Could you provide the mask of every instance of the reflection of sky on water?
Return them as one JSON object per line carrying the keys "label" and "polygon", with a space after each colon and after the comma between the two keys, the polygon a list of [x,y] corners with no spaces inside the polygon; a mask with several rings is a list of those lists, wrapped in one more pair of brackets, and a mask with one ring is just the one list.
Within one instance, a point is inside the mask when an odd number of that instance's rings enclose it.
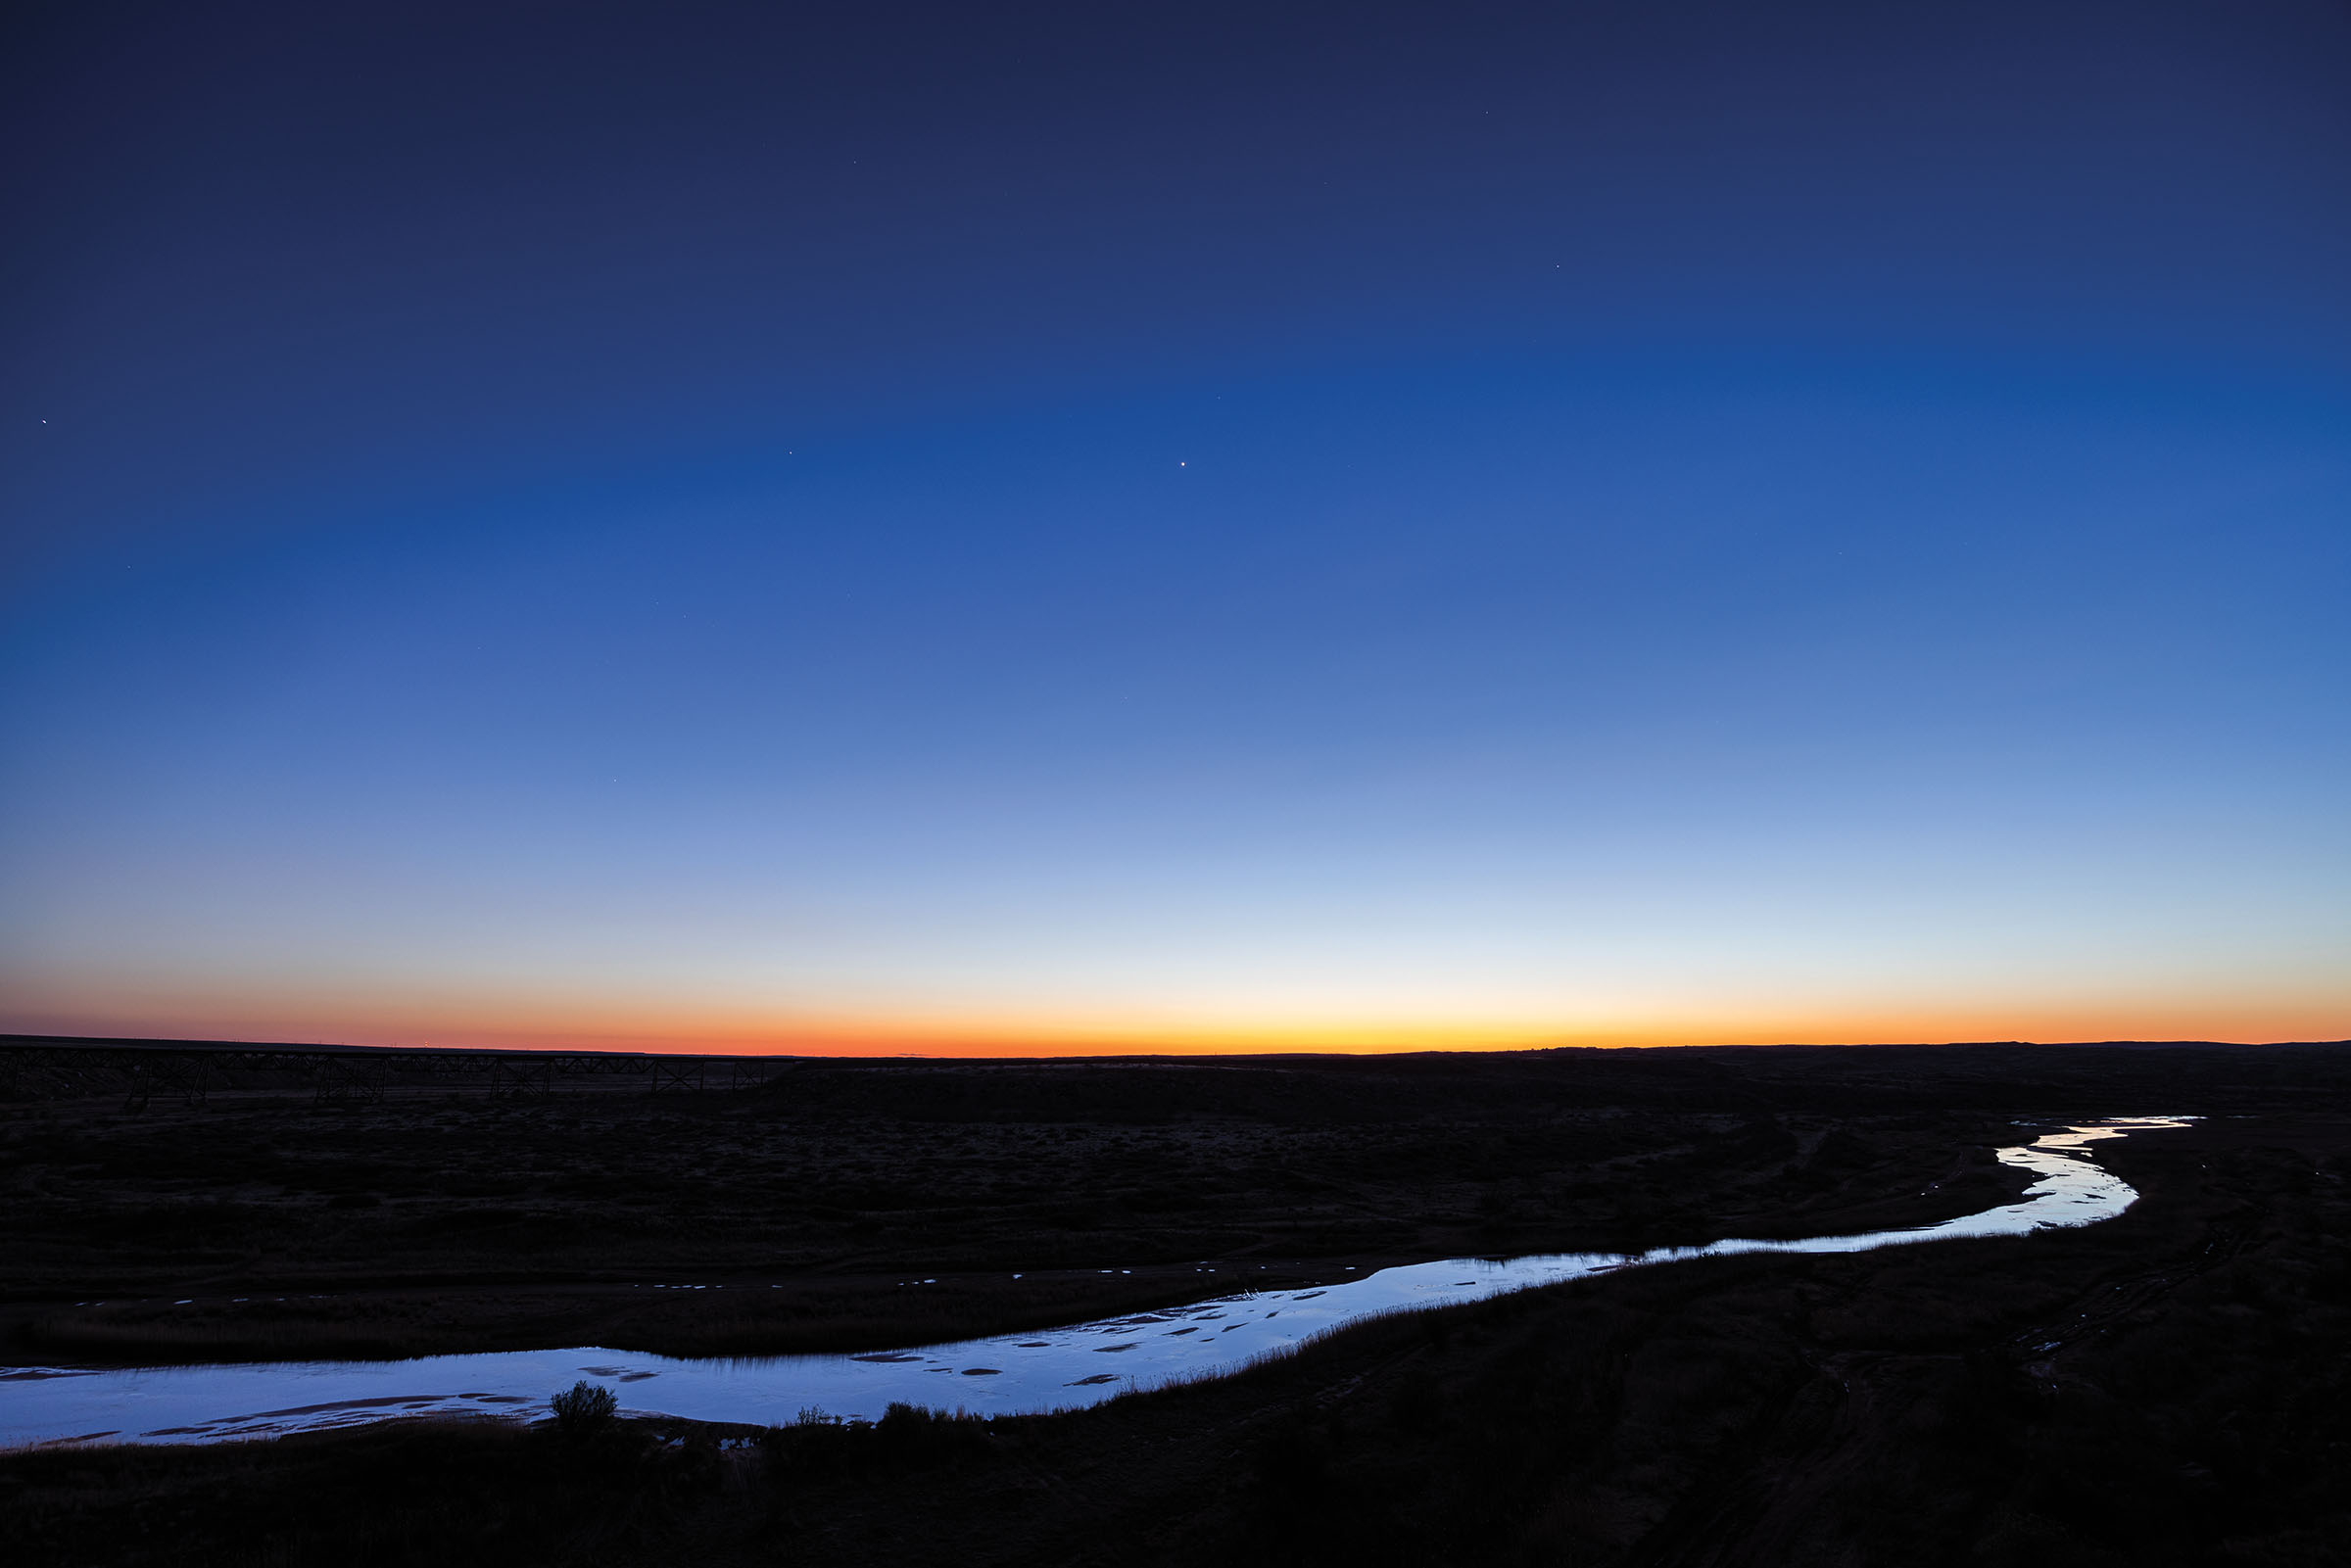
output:
{"label": "reflection of sky on water", "polygon": [[2135,1130],[2183,1126],[2180,1119],[2144,1117],[2079,1126],[1996,1153],[2001,1162],[2037,1174],[2023,1201],[1919,1228],[1778,1241],[1734,1239],[1634,1255],[1563,1253],[1496,1260],[1456,1259],[1381,1269],[1361,1279],[1303,1290],[1241,1294],[1056,1330],[853,1355],[800,1355],[746,1359],[683,1359],[589,1348],[432,1356],[392,1362],[283,1362],[147,1369],[12,1369],[0,1373],[0,1445],[100,1438],[145,1442],[205,1442],[349,1426],[407,1414],[536,1414],[550,1394],[583,1378],[614,1387],[626,1409],[714,1421],[778,1424],[813,1407],[843,1417],[877,1417],[890,1402],[995,1414],[1090,1404],[1133,1388],[1217,1375],[1368,1316],[1479,1299],[1617,1269],[1703,1257],[1761,1252],[1839,1254],[1945,1238],[2022,1235],[2038,1229],[2087,1224],[2122,1213],[2136,1192],[2084,1156],[2085,1145]]}

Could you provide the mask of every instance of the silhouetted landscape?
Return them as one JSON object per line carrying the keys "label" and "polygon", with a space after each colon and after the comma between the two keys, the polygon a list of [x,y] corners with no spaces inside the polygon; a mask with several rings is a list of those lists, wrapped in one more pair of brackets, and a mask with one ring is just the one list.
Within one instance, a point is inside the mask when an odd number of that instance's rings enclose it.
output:
{"label": "silhouetted landscape", "polygon": [[1990,1157],[2024,1128],[2117,1115],[2192,1115],[2194,1126],[2098,1146],[2142,1199],[2120,1218],[2082,1228],[1849,1256],[1711,1258],[1359,1325],[1245,1374],[1054,1416],[972,1419],[900,1408],[879,1422],[727,1428],[667,1419],[530,1425],[435,1419],[216,1447],[23,1449],[0,1459],[0,1504],[43,1562],[420,1561],[485,1554],[517,1561],[1969,1563],[2324,1563],[2351,1553],[2351,1046],[2115,1045],[1745,1049],[1053,1062],[790,1061],[758,1086],[678,1095],[591,1088],[513,1101],[399,1084],[359,1105],[258,1075],[132,1114],[66,1078],[23,1074],[4,1116],[10,1200],[0,1220],[7,1359],[22,1365],[356,1356],[574,1344],[695,1355],[870,1350],[1054,1324],[1419,1259],[1633,1248],[1919,1224],[2007,1202],[2027,1179]]}
{"label": "silhouetted landscape", "polygon": [[0,1568],[2351,1568],[2351,4],[1633,0],[1489,4],[31,0],[0,17]]}

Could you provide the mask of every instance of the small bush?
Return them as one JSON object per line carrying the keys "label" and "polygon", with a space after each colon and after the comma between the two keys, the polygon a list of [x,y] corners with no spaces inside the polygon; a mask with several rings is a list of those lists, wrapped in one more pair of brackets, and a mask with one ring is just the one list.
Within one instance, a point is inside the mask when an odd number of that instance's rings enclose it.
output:
{"label": "small bush", "polygon": [[551,1399],[550,1407],[560,1430],[569,1435],[587,1435],[608,1426],[614,1419],[617,1403],[616,1397],[611,1390],[581,1380],[567,1391],[557,1394]]}
{"label": "small bush", "polygon": [[986,1454],[991,1447],[987,1420],[968,1414],[944,1414],[900,1402],[889,1404],[880,1421],[846,1420],[809,1407],[791,1425],[768,1428],[759,1440],[777,1478],[827,1473],[920,1469]]}
{"label": "small bush", "polygon": [[962,1414],[949,1414],[893,1402],[874,1428],[874,1444],[884,1463],[909,1467],[927,1466],[986,1450],[987,1442],[985,1422],[981,1418]]}

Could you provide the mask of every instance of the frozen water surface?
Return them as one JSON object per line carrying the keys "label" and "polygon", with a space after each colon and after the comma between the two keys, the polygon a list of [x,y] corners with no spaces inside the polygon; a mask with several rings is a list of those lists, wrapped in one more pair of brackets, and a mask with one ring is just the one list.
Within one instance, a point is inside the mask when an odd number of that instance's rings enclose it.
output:
{"label": "frozen water surface", "polygon": [[1242,1294],[1062,1329],[859,1354],[684,1359],[592,1348],[428,1356],[400,1361],[270,1362],[133,1369],[0,1368],[0,1446],[84,1441],[187,1443],[272,1436],[423,1414],[542,1415],[548,1396],[582,1379],[613,1388],[625,1412],[777,1425],[811,1407],[845,1418],[877,1418],[891,1402],[993,1415],[1088,1405],[1131,1389],[1216,1376],[1374,1314],[1461,1303],[1619,1269],[1740,1253],[1851,1253],[1947,1238],[2007,1236],[2105,1220],[2128,1209],[2136,1192],[2087,1158],[2084,1146],[2133,1131],[2185,1126],[2184,1118],[2137,1117],[2075,1126],[1997,1153],[1998,1160],[2038,1175],[2023,1201],[1919,1228],[1778,1241],[1733,1239],[1637,1254],[1554,1254],[1504,1259],[1456,1259],[1381,1269],[1357,1280],[1301,1290]]}

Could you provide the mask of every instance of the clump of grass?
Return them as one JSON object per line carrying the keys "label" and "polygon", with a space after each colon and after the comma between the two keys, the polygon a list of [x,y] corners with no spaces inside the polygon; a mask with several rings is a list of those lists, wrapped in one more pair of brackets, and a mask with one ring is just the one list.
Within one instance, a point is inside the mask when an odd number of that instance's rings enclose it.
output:
{"label": "clump of grass", "polygon": [[551,1399],[550,1407],[559,1429],[569,1436],[587,1436],[608,1427],[614,1419],[617,1406],[616,1397],[611,1390],[582,1380]]}

